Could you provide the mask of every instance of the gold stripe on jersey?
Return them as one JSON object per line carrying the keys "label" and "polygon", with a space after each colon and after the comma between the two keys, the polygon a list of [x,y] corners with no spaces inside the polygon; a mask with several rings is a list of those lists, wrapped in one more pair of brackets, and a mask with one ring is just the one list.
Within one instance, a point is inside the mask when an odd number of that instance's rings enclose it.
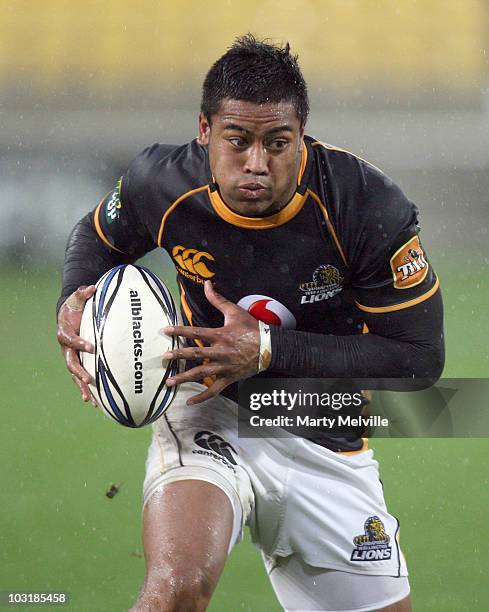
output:
{"label": "gold stripe on jersey", "polygon": [[371,313],[383,313],[395,311],[400,310],[414,306],[428,299],[435,294],[439,287],[439,279],[436,277],[436,281],[432,288],[422,295],[418,297],[404,302],[389,306],[377,307],[373,307],[365,306],[355,301],[355,303],[360,310]]}
{"label": "gold stripe on jersey", "polygon": [[101,240],[106,244],[112,249],[120,253],[125,255],[126,253],[113,245],[107,238],[102,231],[99,219],[100,210],[108,194],[106,194],[102,199],[95,210],[94,215],[94,223],[96,231]]}
{"label": "gold stripe on jersey", "polygon": [[348,268],[349,265],[343,251],[333,226],[330,221],[327,211],[326,207],[317,194],[312,191],[308,188],[307,192],[315,201],[319,206],[322,212],[326,222],[327,227],[335,243],[337,249],[343,261]]}
{"label": "gold stripe on jersey", "polygon": [[183,283],[178,282],[178,283],[180,290],[181,304],[185,315],[190,325],[193,325],[192,317],[192,313],[187,301],[186,296],[185,290],[182,284]]}
{"label": "gold stripe on jersey", "polygon": [[272,215],[265,217],[247,217],[239,215],[226,206],[217,190],[213,191],[209,190],[209,198],[216,213],[225,221],[238,227],[250,229],[271,229],[277,227],[286,223],[295,217],[300,211],[304,205],[307,198],[307,194],[303,195],[297,192],[286,206],[278,212]]}
{"label": "gold stripe on jersey", "polygon": [[328,150],[341,152],[349,154],[372,167],[383,174],[384,174],[379,168],[370,162],[352,152],[342,148],[337,147],[333,145],[328,144],[321,141],[316,141],[310,144],[314,147],[319,145],[322,146]]}
{"label": "gold stripe on jersey", "polygon": [[[186,297],[186,293],[182,283],[178,282],[180,290],[181,304],[185,315],[190,325],[193,326],[193,316]],[[203,379],[203,384],[209,388],[215,381],[215,377],[207,377]],[[203,342],[197,338],[193,338],[194,341],[199,347],[204,348],[205,346]],[[208,360],[204,360],[203,363],[209,362]]]}
{"label": "gold stripe on jersey", "polygon": [[303,147],[302,152],[301,164],[300,165],[297,181],[297,185],[299,186],[301,184],[302,180],[307,164],[308,155],[306,143],[305,143],[303,139],[302,143]]}
{"label": "gold stripe on jersey", "polygon": [[185,193],[180,196],[175,200],[164,214],[161,221],[159,230],[158,234],[157,243],[159,247],[162,247],[162,242],[164,227],[167,219],[171,212],[183,201],[192,195],[200,192],[208,188],[208,184],[202,186],[189,191]]}

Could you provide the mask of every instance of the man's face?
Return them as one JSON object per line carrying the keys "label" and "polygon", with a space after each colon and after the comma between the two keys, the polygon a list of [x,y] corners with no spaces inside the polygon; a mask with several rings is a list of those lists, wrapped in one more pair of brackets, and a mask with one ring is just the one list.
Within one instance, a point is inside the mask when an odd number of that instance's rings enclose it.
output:
{"label": "man's face", "polygon": [[228,207],[238,214],[249,217],[267,216],[283,208],[295,193],[303,145],[303,132],[293,104],[289,102],[259,104],[227,98],[222,101],[219,111],[211,117],[211,123],[201,114],[199,121],[199,142],[208,146],[210,167],[222,197]]}

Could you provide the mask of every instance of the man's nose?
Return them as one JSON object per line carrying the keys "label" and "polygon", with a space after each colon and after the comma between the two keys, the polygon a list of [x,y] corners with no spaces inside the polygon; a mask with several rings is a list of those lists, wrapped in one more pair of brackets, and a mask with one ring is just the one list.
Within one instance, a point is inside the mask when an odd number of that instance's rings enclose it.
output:
{"label": "man's nose", "polygon": [[264,146],[259,144],[257,144],[250,147],[248,150],[244,168],[245,173],[257,175],[267,175],[269,171],[268,168],[268,154]]}

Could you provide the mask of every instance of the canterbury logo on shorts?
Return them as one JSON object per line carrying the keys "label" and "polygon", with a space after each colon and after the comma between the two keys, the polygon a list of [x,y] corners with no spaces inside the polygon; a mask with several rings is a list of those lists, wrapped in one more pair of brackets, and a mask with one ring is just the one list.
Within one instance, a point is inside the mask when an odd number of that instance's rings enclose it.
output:
{"label": "canterbury logo on shorts", "polygon": [[225,461],[235,466],[238,465],[232,453],[236,453],[234,448],[220,436],[209,431],[199,431],[194,437],[194,441],[198,446],[207,451],[209,451],[218,455]]}
{"label": "canterbury logo on shorts", "polygon": [[172,256],[177,264],[178,270],[185,277],[197,282],[211,278],[216,274],[208,267],[210,263],[215,261],[214,257],[209,253],[204,251],[198,251],[197,249],[187,248],[178,244],[172,250]]}

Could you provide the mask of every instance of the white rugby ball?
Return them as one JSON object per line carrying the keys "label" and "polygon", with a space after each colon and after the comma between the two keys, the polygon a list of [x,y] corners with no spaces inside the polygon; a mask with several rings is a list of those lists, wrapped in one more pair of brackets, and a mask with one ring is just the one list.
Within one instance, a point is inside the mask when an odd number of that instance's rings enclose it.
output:
{"label": "white rugby ball", "polygon": [[94,345],[95,353],[80,352],[81,363],[95,381],[89,387],[100,409],[109,417],[122,425],[133,428],[150,424],[160,417],[170,405],[176,394],[178,388],[165,386],[167,378],[178,373],[178,360],[163,361],[162,354],[178,346],[178,338],[167,337],[162,331],[162,327],[178,324],[176,307],[169,291],[161,280],[146,268],[132,265],[119,265],[103,275],[96,285],[98,291],[86,302],[81,321],[80,336]]}

